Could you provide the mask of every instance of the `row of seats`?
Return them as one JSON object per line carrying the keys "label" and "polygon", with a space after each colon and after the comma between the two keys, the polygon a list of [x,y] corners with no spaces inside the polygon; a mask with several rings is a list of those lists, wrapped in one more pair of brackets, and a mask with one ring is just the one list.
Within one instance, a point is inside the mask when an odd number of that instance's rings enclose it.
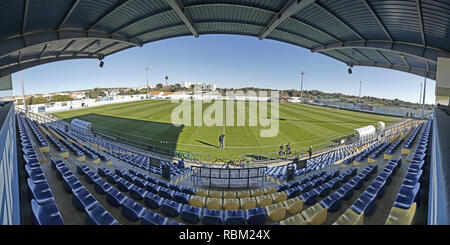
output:
{"label": "row of seats", "polygon": [[402,143],[404,139],[403,138],[399,138],[401,139],[398,139],[393,143],[391,145],[385,152],[387,154],[391,154],[395,152],[401,144]]}
{"label": "row of seats", "polygon": [[385,152],[388,147],[390,147],[390,142],[383,142],[378,148],[369,155],[370,158],[374,159],[378,157],[381,153]]}
{"label": "row of seats", "polygon": [[52,193],[45,176],[42,170],[37,156],[33,148],[31,141],[27,132],[21,116],[18,114],[16,115],[19,135],[19,141],[22,146],[21,150],[23,153],[23,157],[25,164],[26,173],[27,177],[28,191],[31,201],[31,205],[33,216],[33,223],[40,225],[63,225],[64,223]]}
{"label": "row of seats", "polygon": [[420,123],[411,134],[406,140],[404,144],[403,143],[403,148],[410,148],[412,147],[413,143],[416,138],[422,127],[423,123]]}
{"label": "row of seats", "polygon": [[[118,225],[119,223],[95,198],[85,187],[73,173],[68,167],[63,160],[56,160],[52,158],[51,163],[52,169],[56,170],[56,175],[58,179],[63,181],[63,187],[66,192],[72,194],[72,201],[76,209],[81,212],[85,212],[85,218],[86,224],[91,225]],[[93,183],[95,176],[93,176],[93,172],[86,167],[84,167],[85,180],[89,183]],[[106,188],[105,186],[102,187]]]}
{"label": "row of seats", "polygon": [[67,152],[67,148],[61,143],[53,136],[51,135],[47,135],[48,138],[53,145],[57,148],[59,152]]}
{"label": "row of seats", "polygon": [[371,154],[378,149],[378,148],[383,146],[383,142],[378,142],[373,145],[367,148],[358,154],[358,155],[355,159],[356,161],[361,162],[365,160]]}
{"label": "row of seats", "polygon": [[[397,225],[410,225],[413,221],[416,209],[419,204],[418,200],[418,196],[421,186],[420,182],[423,171],[422,168],[425,164],[425,160],[428,148],[428,141],[430,136],[431,120],[429,120],[426,125],[426,126],[410,164],[408,170],[401,187],[396,197],[394,204],[386,221],[386,224]],[[411,142],[413,145],[414,139]]]}
{"label": "row of seats", "polygon": [[44,146],[48,146],[48,143],[42,135],[41,133],[33,121],[32,122],[29,118],[25,118],[30,128],[38,142],[39,146],[44,147]]}

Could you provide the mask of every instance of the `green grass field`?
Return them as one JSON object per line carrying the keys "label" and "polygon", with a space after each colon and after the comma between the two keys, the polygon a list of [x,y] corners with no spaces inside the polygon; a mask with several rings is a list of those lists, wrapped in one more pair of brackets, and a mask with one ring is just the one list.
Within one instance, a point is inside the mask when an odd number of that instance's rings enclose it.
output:
{"label": "green grass field", "polygon": [[[237,126],[226,126],[225,129],[221,126],[185,126],[177,127],[171,123],[171,112],[178,105],[165,100],[151,100],[128,103],[118,104],[61,112],[54,115],[69,122],[74,118],[91,122],[95,128],[101,128],[109,134],[121,136],[150,144],[167,147],[183,151],[210,153],[212,161],[218,158],[222,160],[236,160],[240,154],[266,154],[272,152],[278,152],[280,144],[290,143],[292,151],[311,145],[324,144],[339,137],[352,134],[355,128],[370,125],[376,126],[378,121],[384,121],[388,125],[398,120],[398,118],[308,105],[290,104],[280,104],[279,115],[279,132],[276,137],[266,138],[260,136],[261,127]],[[218,150],[218,136],[225,130],[226,138],[226,149]],[[194,111],[200,108],[192,108],[192,118],[194,118]],[[203,112],[210,104],[203,104]],[[246,102],[247,119],[249,105]],[[267,114],[270,115],[270,106]]]}

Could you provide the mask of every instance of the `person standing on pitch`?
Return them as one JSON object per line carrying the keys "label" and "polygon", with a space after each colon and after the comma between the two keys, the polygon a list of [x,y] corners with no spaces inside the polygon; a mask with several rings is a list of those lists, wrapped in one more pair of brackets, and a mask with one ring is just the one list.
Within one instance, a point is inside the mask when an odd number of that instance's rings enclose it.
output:
{"label": "person standing on pitch", "polygon": [[286,146],[286,153],[285,151],[286,155],[287,156],[291,154],[291,150],[289,142]]}
{"label": "person standing on pitch", "polygon": [[279,153],[280,157],[281,158],[284,152],[284,146],[283,143],[280,147]]}
{"label": "person standing on pitch", "polygon": [[308,151],[309,155],[309,158],[311,158],[313,153],[313,150],[311,145]]}
{"label": "person standing on pitch", "polygon": [[222,133],[219,137],[219,142],[220,146],[219,147],[220,149],[224,149],[224,145],[223,142],[224,144],[224,139],[225,135],[223,134]]}

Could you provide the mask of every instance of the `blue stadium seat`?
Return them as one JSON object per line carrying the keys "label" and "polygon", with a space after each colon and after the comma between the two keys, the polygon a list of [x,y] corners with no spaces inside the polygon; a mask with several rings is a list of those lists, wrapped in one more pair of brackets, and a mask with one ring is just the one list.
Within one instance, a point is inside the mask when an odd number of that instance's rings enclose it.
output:
{"label": "blue stadium seat", "polygon": [[354,190],[352,186],[348,183],[339,188],[336,192],[337,194],[341,196],[343,200],[347,200],[351,198],[353,195]]}
{"label": "blue stadium seat", "polygon": [[120,207],[124,202],[128,200],[128,199],[124,194],[120,192],[116,189],[115,188],[111,188],[106,194],[106,199],[108,203],[114,207]]}
{"label": "blue stadium seat", "polygon": [[312,190],[300,195],[301,200],[307,205],[314,205],[318,200],[318,195],[315,190]]}
{"label": "blue stadium seat", "polygon": [[133,185],[133,184],[126,180],[122,178],[122,179],[119,180],[117,184],[119,186],[117,186],[120,191],[124,192],[128,192],[131,188]]}
{"label": "blue stadium seat", "polygon": [[206,225],[222,225],[223,223],[223,211],[221,210],[216,210],[204,209],[203,214],[202,222]]}
{"label": "blue stadium seat", "polygon": [[336,177],[334,178],[328,182],[326,184],[333,190],[335,190],[339,188],[341,184],[341,179],[342,178]]}
{"label": "blue stadium seat", "polygon": [[348,183],[354,190],[358,190],[362,188],[364,179],[360,176],[357,176],[355,177]]}
{"label": "blue stadium seat", "polygon": [[168,224],[168,219],[160,215],[149,210],[141,217],[141,225],[165,225],[167,222]]}
{"label": "blue stadium seat", "polygon": [[121,178],[121,177],[113,173],[111,173],[106,176],[108,182],[112,184],[117,184],[117,183]]}
{"label": "blue stadium seat", "polygon": [[137,177],[134,182],[135,185],[141,188],[145,189],[147,184],[148,184],[148,181],[144,179]]}
{"label": "blue stadium seat", "polygon": [[281,192],[287,190],[288,189],[288,185],[286,184],[280,184],[282,185],[278,185],[276,186],[277,192]]}
{"label": "blue stadium seat", "polygon": [[130,199],[128,199],[128,200],[121,204],[121,212],[124,217],[130,221],[138,221],[144,215],[145,209],[144,207]]}
{"label": "blue stadium seat", "polygon": [[184,204],[187,204],[189,202],[190,196],[189,194],[184,193],[175,191],[173,198],[174,201]]}
{"label": "blue stadium seat", "polygon": [[174,220],[169,220],[167,224],[168,225],[185,225],[185,224],[178,222]]}
{"label": "blue stadium seat", "polygon": [[84,188],[83,184],[73,175],[70,176],[63,179],[63,187],[66,192],[69,193],[77,192]]}
{"label": "blue stadium seat", "polygon": [[408,172],[404,179],[403,184],[402,182],[402,187],[404,187],[412,189],[416,186],[417,182],[418,184],[422,175],[423,170],[418,171],[420,172],[414,173]]}
{"label": "blue stadium seat", "polygon": [[169,184],[168,188],[172,190],[180,192],[182,191],[182,187],[180,185],[174,184]]}
{"label": "blue stadium seat", "polygon": [[50,204],[48,203],[53,203],[56,201],[55,200],[49,186],[45,180],[45,182],[41,182],[37,184],[33,183],[33,182],[29,177],[27,180],[30,194],[36,201],[39,205]]}
{"label": "blue stadium seat", "polygon": [[113,187],[104,180],[101,178],[94,182],[94,190],[98,193],[102,195],[104,195]]}
{"label": "blue stadium seat", "polygon": [[169,187],[169,183],[163,180],[159,179],[157,182],[158,185],[163,187],[168,188]]}
{"label": "blue stadium seat", "polygon": [[264,225],[266,221],[267,218],[265,209],[263,208],[265,207],[259,207],[257,208],[251,209],[247,209],[246,211],[246,215],[248,224],[253,225]]}
{"label": "blue stadium seat", "polygon": [[330,212],[335,212],[339,210],[341,208],[342,204],[342,195],[341,197],[337,192],[333,193],[321,201],[320,204]]}
{"label": "blue stadium seat", "polygon": [[228,225],[244,225],[245,223],[245,217],[244,210],[240,209],[241,210],[226,210],[225,213],[225,224]]}
{"label": "blue stadium seat", "polygon": [[392,177],[392,171],[388,169],[384,168],[386,169],[383,169],[377,177],[376,179],[381,180],[379,181],[383,180],[387,183],[385,184],[388,185],[391,183]]}
{"label": "blue stadium seat", "polygon": [[145,195],[147,194],[147,191],[135,185],[131,187],[130,191],[130,195],[133,199],[138,200],[143,200]]}
{"label": "blue stadium seat", "polygon": [[177,202],[166,199],[165,199],[162,204],[161,206],[161,210],[166,216],[173,217],[177,217],[181,211],[182,205],[182,204]]}
{"label": "blue stadium seat", "polygon": [[166,199],[172,199],[175,193],[175,191],[164,187],[161,187],[159,190],[158,195]]}
{"label": "blue stadium seat", "polygon": [[111,173],[108,169],[104,168],[98,168],[98,175],[101,177],[105,177],[109,174]]}
{"label": "blue stadium seat", "polygon": [[73,174],[70,169],[66,166],[65,165],[59,168],[57,168],[56,175],[59,180],[63,180],[64,177],[68,177],[72,175],[73,175]]}
{"label": "blue stadium seat", "polygon": [[115,169],[115,174],[123,178],[125,173],[126,173],[126,172],[120,169]]}
{"label": "blue stadium seat", "polygon": [[154,194],[158,194],[160,189],[163,188],[158,185],[153,183],[148,183],[146,186],[146,190]]}
{"label": "blue stadium seat", "polygon": [[413,189],[406,187],[402,186],[398,194],[394,203],[394,207],[396,207],[404,209],[408,209],[411,207],[412,203],[416,201],[416,198],[418,193],[420,189],[420,183],[417,183]]}
{"label": "blue stadium seat", "polygon": [[182,190],[180,190],[184,193],[191,195],[195,195],[195,193],[196,189],[192,187],[186,186],[182,186]]}
{"label": "blue stadium seat", "polygon": [[90,194],[85,188],[78,191],[80,192],[73,193],[73,196],[72,201],[78,211],[87,211],[91,210],[96,207],[99,203],[92,194]]}
{"label": "blue stadium seat", "polygon": [[31,205],[34,218],[34,222],[39,225],[64,225],[64,223],[60,213],[55,203],[52,203],[43,205],[39,205],[37,201],[33,199],[31,201]]}
{"label": "blue stadium seat", "polygon": [[117,220],[101,205],[97,205],[94,209],[87,211],[86,218],[86,223],[89,225],[117,225],[119,224]]}
{"label": "blue stadium seat", "polygon": [[300,193],[304,193],[309,191],[312,190],[313,186],[309,181],[308,183],[300,185],[299,188]]}
{"label": "blue stadium seat", "polygon": [[364,212],[364,216],[370,216],[376,208],[375,197],[370,196],[367,192],[365,192],[360,195],[360,196],[352,205],[350,208],[358,214],[360,214]]}
{"label": "blue stadium seat", "polygon": [[124,173],[124,174],[123,178],[132,183],[134,183],[136,179],[136,176],[133,175],[129,173]]}
{"label": "blue stadium seat", "polygon": [[298,196],[300,193],[299,187],[298,186],[290,189],[286,189],[285,192],[287,194],[288,198],[292,198]]}
{"label": "blue stadium seat", "polygon": [[381,181],[374,180],[368,188],[367,187],[366,193],[372,197],[375,197],[379,199],[383,197],[385,192],[385,186],[386,182],[384,181],[379,182]]}
{"label": "blue stadium seat", "polygon": [[92,184],[97,180],[100,178],[96,173],[91,170],[85,172],[85,176],[84,176],[87,183]]}
{"label": "blue stadium seat", "polygon": [[181,219],[186,222],[190,224],[196,224],[201,220],[202,210],[201,208],[193,207],[195,206],[184,205],[181,212]]}
{"label": "blue stadium seat", "polygon": [[89,169],[87,166],[83,165],[79,166],[81,165],[77,165],[76,168],[78,174],[82,176],[84,176],[86,171],[90,170]]}
{"label": "blue stadium seat", "polygon": [[147,192],[147,193],[144,198],[144,204],[148,207],[152,209],[158,209],[161,205],[164,200],[165,199],[161,197],[150,192]]}
{"label": "blue stadium seat", "polygon": [[331,190],[330,186],[326,183],[325,183],[314,189],[316,192],[320,197],[324,197],[328,195],[331,191]]}
{"label": "blue stadium seat", "polygon": [[321,185],[323,184],[321,183],[323,183],[321,178],[317,178],[312,181],[311,182],[312,188],[315,188]]}

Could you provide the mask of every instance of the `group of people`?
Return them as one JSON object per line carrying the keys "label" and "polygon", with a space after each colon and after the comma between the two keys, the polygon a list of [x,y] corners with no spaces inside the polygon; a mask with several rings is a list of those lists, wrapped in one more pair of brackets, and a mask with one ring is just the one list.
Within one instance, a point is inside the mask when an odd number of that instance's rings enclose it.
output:
{"label": "group of people", "polygon": [[[279,153],[280,157],[284,155],[288,156],[289,155],[292,153],[291,150],[290,144],[288,142],[285,147],[282,143],[282,145],[280,147]],[[309,158],[311,158],[313,153],[313,150],[311,145],[310,148],[308,150]]]}
{"label": "group of people", "polygon": [[289,155],[292,153],[291,150],[290,144],[288,142],[285,147],[283,144],[280,146],[280,150],[279,151],[280,157],[284,155],[288,156]]}

